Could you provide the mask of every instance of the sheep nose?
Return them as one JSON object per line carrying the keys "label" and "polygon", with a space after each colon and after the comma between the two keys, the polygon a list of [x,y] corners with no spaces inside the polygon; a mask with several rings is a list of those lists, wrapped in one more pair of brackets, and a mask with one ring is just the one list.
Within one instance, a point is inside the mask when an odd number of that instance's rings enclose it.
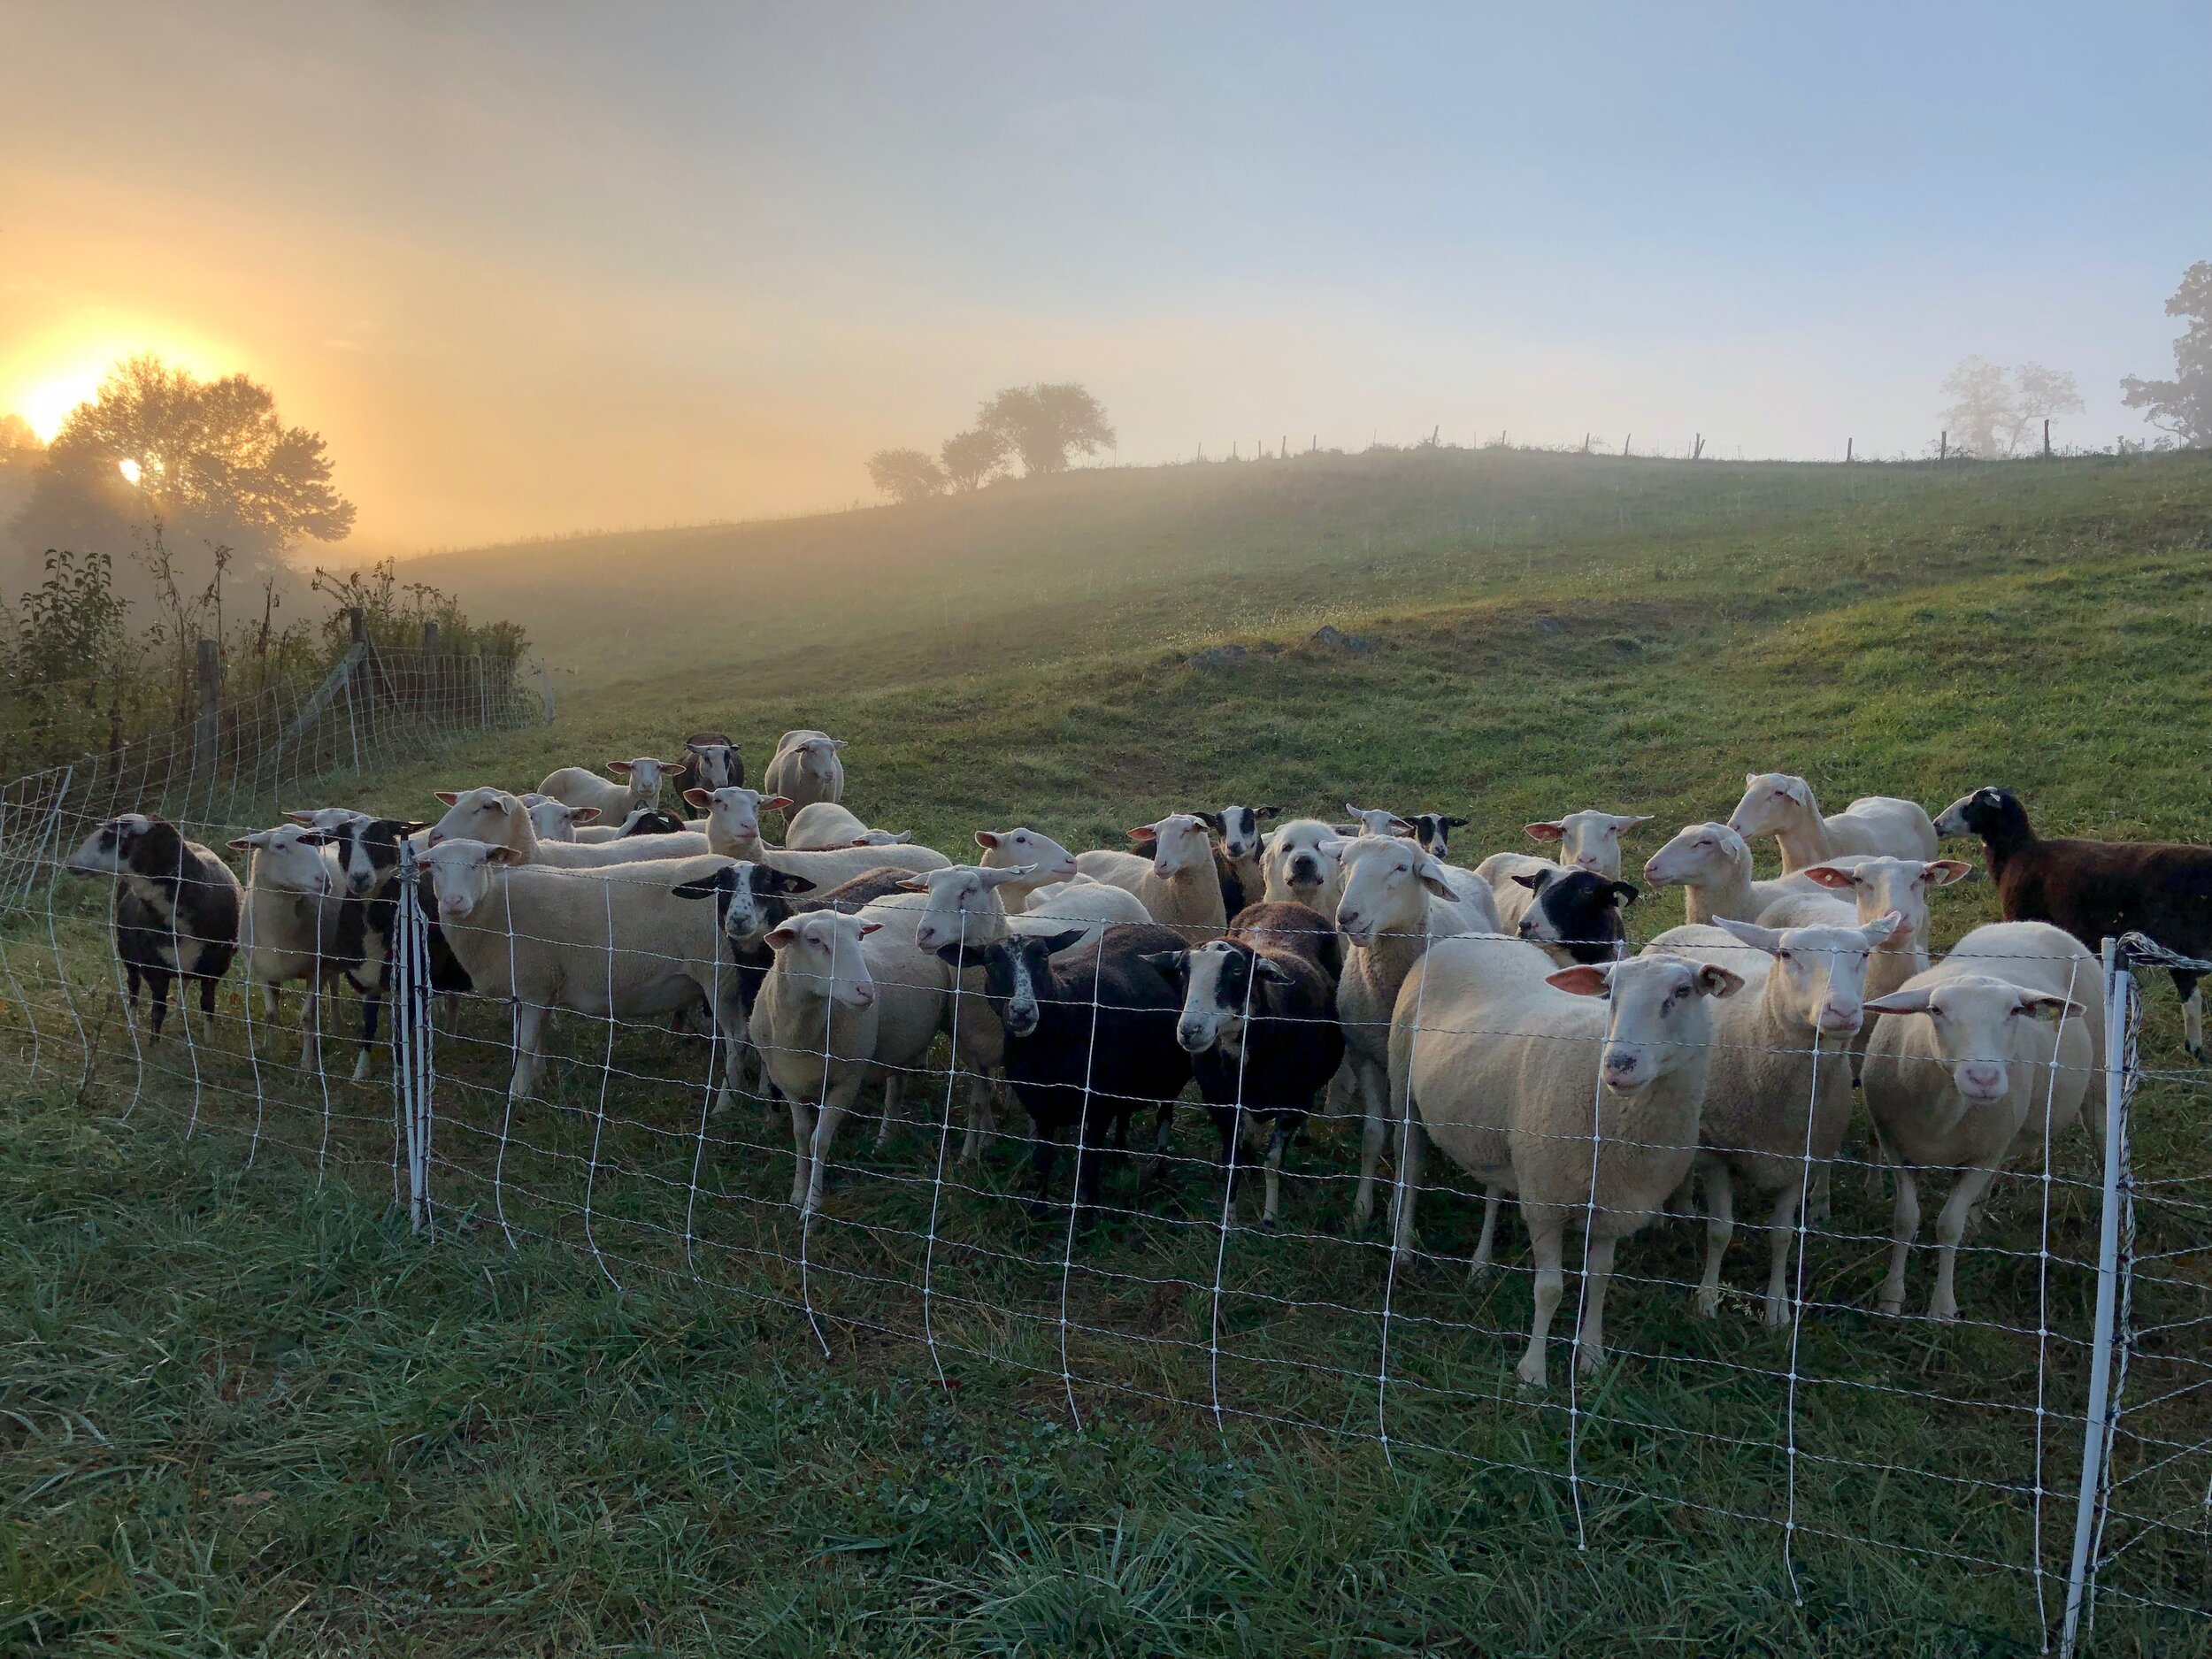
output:
{"label": "sheep nose", "polygon": [[1575,862],[1578,868],[1594,873],[1601,873],[1601,864],[1594,855],[1585,854],[1578,856]]}
{"label": "sheep nose", "polygon": [[1603,1058],[1602,1068],[1605,1081],[1609,1087],[1624,1087],[1634,1079],[1640,1068],[1640,1061],[1636,1056],[1609,1054]]}
{"label": "sheep nose", "polygon": [[1863,1013],[1860,1008],[1831,1003],[1823,1010],[1820,1018],[1821,1029],[1826,1032],[1845,1033],[1855,1033],[1863,1025]]}
{"label": "sheep nose", "polygon": [[1981,1094],[1993,1095],[2000,1090],[2005,1080],[2004,1072],[2001,1067],[1988,1064],[1970,1064],[1962,1068],[1959,1079],[1970,1089]]}
{"label": "sheep nose", "polygon": [[445,839],[442,830],[433,828],[426,838],[426,846],[438,846]]}
{"label": "sheep nose", "polygon": [[872,1005],[876,1000],[877,994],[873,985],[856,985],[853,989],[853,994],[856,1003],[864,1008]]}
{"label": "sheep nose", "polygon": [[1194,1054],[1201,1052],[1208,1046],[1204,1033],[1197,1028],[1190,1025],[1178,1025],[1178,1041],[1186,1050]]}

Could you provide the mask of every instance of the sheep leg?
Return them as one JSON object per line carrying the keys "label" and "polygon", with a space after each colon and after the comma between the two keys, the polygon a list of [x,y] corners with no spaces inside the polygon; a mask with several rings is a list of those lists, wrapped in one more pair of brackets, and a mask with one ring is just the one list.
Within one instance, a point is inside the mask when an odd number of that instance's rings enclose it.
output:
{"label": "sheep leg", "polygon": [[1341,1063],[1331,1079],[1325,1098],[1325,1115],[1331,1118],[1350,1117],[1356,1101],[1357,1089],[1352,1061],[1348,1057]]}
{"label": "sheep leg", "polygon": [[1494,1183],[1485,1187],[1483,1220],[1470,1267],[1469,1279],[1471,1286],[1492,1266],[1497,1223],[1504,1189]]}
{"label": "sheep leg", "polygon": [[883,1152],[888,1144],[898,1113],[903,1091],[904,1073],[897,1070],[889,1070],[886,1074],[883,1089],[883,1103],[872,1148],[878,1153]]}
{"label": "sheep leg", "polygon": [[1387,1083],[1381,1069],[1363,1059],[1353,1062],[1356,1081],[1363,1102],[1363,1120],[1360,1171],[1355,1199],[1352,1220],[1356,1228],[1365,1228],[1372,1219],[1377,1174],[1388,1130]]}
{"label": "sheep leg", "polygon": [[351,1079],[356,1084],[366,1080],[371,1072],[372,1056],[382,1002],[381,995],[371,994],[363,997],[362,1030],[358,1056]]}
{"label": "sheep leg", "polygon": [[1865,1193],[1870,1201],[1878,1202],[1883,1194],[1884,1165],[1887,1161],[1887,1156],[1882,1142],[1878,1124],[1870,1124],[1869,1131],[1868,1158],[1865,1178]]}
{"label": "sheep leg", "polygon": [[1219,1143],[1217,1166],[1225,1179],[1225,1206],[1233,1218],[1239,1168],[1235,1112],[1229,1109],[1214,1108],[1210,1110]]}
{"label": "sheep leg", "polygon": [[1733,1232],[1733,1196],[1732,1174],[1725,1164],[1717,1159],[1702,1162],[1696,1172],[1704,1196],[1707,1236],[1703,1274],[1694,1302],[1699,1317],[1716,1317],[1719,1307],[1724,1258]]}
{"label": "sheep leg", "polygon": [[1049,1187],[1059,1149],[1057,1135],[1033,1120],[1031,1141],[1031,1163],[1035,1184],[1031,1202],[1032,1215],[1041,1219],[1047,1214]]}
{"label": "sheep leg", "polygon": [[1525,1386],[1538,1390],[1548,1386],[1546,1347],[1549,1328],[1563,1294],[1563,1274],[1562,1265],[1563,1222],[1555,1213],[1529,1217],[1532,1261],[1534,1264],[1533,1309],[1529,1345],[1517,1369],[1517,1377]]}
{"label": "sheep leg", "polygon": [[987,1137],[995,1133],[995,1122],[993,1098],[994,1082],[987,1074],[976,1073],[969,1080],[966,1128],[959,1161],[964,1165],[975,1164],[981,1156]]}
{"label": "sheep leg", "polygon": [[218,980],[213,975],[200,975],[199,979],[200,1002],[204,1025],[211,1038],[214,1031],[215,1011]]}
{"label": "sheep leg", "polygon": [[320,999],[319,987],[311,979],[305,988],[302,1016],[299,1068],[302,1072],[320,1070],[319,1025]]}
{"label": "sheep leg", "polygon": [[1832,1216],[1832,1166],[1824,1161],[1815,1171],[1807,1203],[1806,1222],[1809,1226],[1819,1226],[1828,1222]]}
{"label": "sheep leg", "polygon": [[263,981],[260,987],[263,1017],[265,1023],[274,1024],[279,1020],[280,1007],[280,994],[278,987],[273,982]]}
{"label": "sheep leg", "polygon": [[548,1012],[542,1007],[526,1002],[518,1004],[515,1066],[510,1087],[511,1102],[528,1099],[534,1091],[543,1069],[543,1038]]}
{"label": "sheep leg", "polygon": [[1603,1328],[1603,1309],[1618,1240],[1608,1232],[1586,1236],[1584,1318],[1576,1341],[1575,1362],[1581,1374],[1586,1377],[1598,1370],[1604,1357]]}
{"label": "sheep leg", "polygon": [[2204,1036],[2202,1000],[2198,975],[2174,970],[2171,975],[2177,992],[2182,999],[2185,1025],[2185,1048],[2193,1059],[2202,1063],[2206,1057]]}
{"label": "sheep leg", "polygon": [[1938,1277],[1929,1311],[1933,1318],[1943,1323],[1955,1323],[1959,1315],[1954,1286],[1957,1252],[1970,1216],[1996,1174],[1993,1165],[1964,1169],[1937,1219],[1934,1231],[1939,1247]]}
{"label": "sheep leg", "polygon": [[1778,1194],[1769,1218],[1770,1271],[1763,1310],[1763,1324],[1771,1328],[1786,1328],[1796,1316],[1788,1282],[1788,1270],[1800,1204],[1807,1196],[1807,1183],[1793,1179]]}
{"label": "sheep leg", "polygon": [[1279,1224],[1279,1200],[1281,1171],[1287,1148],[1298,1131],[1302,1120],[1297,1118],[1278,1118],[1271,1133],[1264,1164],[1264,1202],[1261,1225],[1263,1231],[1273,1231]]}
{"label": "sheep leg", "polygon": [[857,1087],[861,1067],[854,1066],[848,1078],[832,1085],[816,1115],[812,1139],[811,1157],[803,1210],[808,1214],[819,1208],[825,1187],[830,1151],[837,1131],[848,1111]]}
{"label": "sheep leg", "polygon": [[1893,1243],[1887,1275],[1878,1291],[1878,1304],[1880,1313],[1896,1315],[1902,1310],[1906,1260],[1919,1225],[1920,1210],[1913,1171],[1902,1164],[1895,1168],[1895,1196],[1893,1217]]}
{"label": "sheep leg", "polygon": [[787,1102],[795,1148],[795,1172],[790,1201],[794,1208],[804,1212],[811,1188],[811,1172],[817,1113],[814,1104],[794,1097]]}
{"label": "sheep leg", "polygon": [[1428,1137],[1416,1113],[1409,1108],[1401,1121],[1397,1167],[1398,1179],[1393,1192],[1394,1253],[1399,1267],[1410,1266],[1415,1250],[1414,1225],[1417,1195]]}
{"label": "sheep leg", "polygon": [[154,1041],[159,1041],[166,1014],[170,993],[170,975],[164,970],[150,969],[147,973],[152,996],[151,1036]]}

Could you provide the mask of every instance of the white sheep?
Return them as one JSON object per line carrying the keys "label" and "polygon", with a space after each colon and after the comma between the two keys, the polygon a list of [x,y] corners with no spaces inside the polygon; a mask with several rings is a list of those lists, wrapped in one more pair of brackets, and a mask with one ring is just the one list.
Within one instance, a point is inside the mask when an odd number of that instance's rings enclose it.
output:
{"label": "white sheep", "polygon": [[1333,826],[1319,819],[1302,818],[1286,822],[1263,838],[1262,863],[1263,901],[1272,902],[1301,902],[1333,920],[1341,892],[1342,865],[1339,849],[1343,840]]}
{"label": "white sheep", "polygon": [[319,1006],[323,987],[341,972],[334,956],[340,875],[325,831],[290,824],[247,834],[228,842],[229,848],[250,855],[239,926],[239,946],[248,995],[258,986],[265,1018],[273,1021],[278,1017],[280,987],[296,980],[304,982],[300,1063],[303,1071],[319,1064]]}
{"label": "white sheep", "polygon": [[803,729],[784,733],[761,780],[769,793],[784,795],[798,806],[841,801],[845,783],[844,769],[839,753],[846,744],[818,731]]}
{"label": "white sheep", "polygon": [[1753,879],[1753,852],[1742,837],[1724,824],[1709,822],[1688,825],[1646,862],[1642,873],[1648,885],[1684,887],[1687,925],[1709,925],[1723,919],[1748,920],[1758,918],[1769,905],[1788,894],[1809,890],[1815,886],[1801,873],[1769,880]]}
{"label": "white sheep", "polygon": [[695,787],[683,792],[686,803],[703,813],[704,827],[713,851],[746,862],[755,862],[759,849],[766,844],[760,830],[759,816],[762,811],[791,810],[793,803],[787,796],[767,794],[742,786],[726,786],[710,789]]}
{"label": "white sheep", "polygon": [[[541,841],[580,842],[587,839],[585,832],[598,826],[599,810],[594,807],[576,808],[534,791],[517,796],[528,811],[534,833]],[[609,832],[603,839],[614,839],[617,832]],[[603,839],[595,834],[588,839]]]}
{"label": "white sheep", "polygon": [[706,1007],[733,1065],[746,1027],[738,973],[726,957],[715,907],[678,895],[677,887],[706,881],[730,861],[710,856],[634,862],[605,867],[559,868],[523,862],[511,847],[470,839],[446,839],[423,851],[420,858],[434,895],[440,929],[480,997],[512,1002],[516,1010],[516,1061],[509,1093],[513,1101],[530,1096],[542,1071],[544,1023],[555,1006],[601,1018],[641,1020]]}
{"label": "white sheep", "polygon": [[1702,1105],[1695,1174],[1706,1198],[1707,1253],[1695,1306],[1708,1318],[1718,1310],[1723,1259],[1733,1230],[1735,1184],[1772,1198],[1767,1220],[1770,1266],[1763,1313],[1768,1326],[1786,1325],[1793,1316],[1787,1267],[1799,1209],[1818,1171],[1839,1154],[1853,1107],[1849,1039],[1862,1029],[1869,968],[1878,947],[1895,932],[1902,919],[1893,912],[1861,926],[1810,926],[1778,930],[1734,920],[1674,928],[1651,941],[1645,954],[1668,953],[1730,969],[1744,979],[1745,991],[1716,1010],[1713,1052]]}
{"label": "white sheep", "polygon": [[1153,858],[1112,850],[1087,851],[1076,855],[1079,871],[1093,879],[1129,890],[1141,900],[1153,921],[1176,928],[1194,944],[1222,935],[1227,922],[1208,825],[1194,814],[1177,813],[1127,832],[1133,840],[1154,845]]}
{"label": "white sheep", "polygon": [[615,783],[583,767],[563,767],[548,775],[538,786],[537,793],[572,806],[597,808],[603,821],[620,821],[634,807],[657,805],[664,780],[678,769],[679,763],[666,762],[649,757],[639,757],[631,760],[607,762],[607,770],[625,780]]}
{"label": "white sheep", "polygon": [[509,848],[520,862],[573,869],[599,867],[625,863],[698,856],[714,849],[708,834],[690,832],[664,836],[643,836],[596,843],[544,841],[538,837],[531,811],[513,795],[488,786],[463,791],[436,791],[436,796],[449,810],[426,833],[425,847],[452,840],[470,840]]}
{"label": "white sheep", "polygon": [[1608,879],[1620,879],[1622,872],[1621,836],[1626,832],[1650,821],[1650,815],[1617,815],[1594,810],[1583,810],[1569,813],[1557,819],[1529,823],[1524,828],[1532,839],[1558,844],[1558,863],[1564,867],[1586,869]]}
{"label": "white sheep", "polygon": [[1340,843],[1344,885],[1335,917],[1348,948],[1338,987],[1337,1011],[1347,1041],[1346,1063],[1361,1099],[1363,1120],[1359,1180],[1354,1203],[1354,1225],[1363,1227],[1372,1217],[1376,1178],[1389,1126],[1388,1056],[1390,1023],[1400,987],[1432,940],[1465,932],[1465,914],[1439,862],[1408,839],[1362,837]]}
{"label": "white sheep", "polygon": [[1076,926],[1085,929],[1087,939],[1098,929],[1115,924],[1148,924],[1153,918],[1142,902],[1130,890],[1080,875],[1074,879],[1055,883],[1032,891],[1023,902],[1024,931],[1048,933]]}
{"label": "white sheep", "polygon": [[1492,934],[1439,940],[1408,975],[1394,1006],[1387,1048],[1391,1099],[1405,1126],[1394,1248],[1409,1255],[1424,1142],[1430,1140],[1489,1190],[1516,1194],[1530,1233],[1536,1279],[1530,1341],[1516,1373],[1531,1388],[1546,1386],[1548,1331],[1563,1294],[1563,1238],[1571,1220],[1585,1219],[1585,1301],[1575,1363],[1586,1374],[1602,1361],[1604,1302],[1617,1241],[1650,1222],[1693,1164],[1714,1033],[1711,999],[1733,995],[1743,981],[1732,971],[1664,954],[1557,970],[1540,949]]}
{"label": "white sheep", "polygon": [[1955,1257],[1970,1215],[2008,1159],[2076,1123],[2089,1098],[2092,1126],[2101,1127],[2101,1101],[2090,1088],[2102,1059],[2103,990],[2099,961],[2071,935],[2046,923],[2016,922],[1985,926],[1967,933],[1947,956],[1890,995],[1867,1002],[1877,1019],[1862,1077],[1865,1095],[1895,1178],[1892,1253],[1877,1302],[1882,1313],[1902,1310],[1906,1260],[1919,1225],[1918,1177],[1930,1169],[1955,1169],[1960,1175],[1935,1224],[1939,1263],[1928,1312],[1939,1323],[1956,1321]]}
{"label": "white sheep", "polygon": [[1029,873],[1019,880],[1000,886],[1001,901],[1017,902],[1042,887],[1075,879],[1080,872],[1074,854],[1056,840],[1025,826],[1003,830],[979,829],[973,833],[973,840],[980,850],[979,864],[986,868],[1026,867]]}
{"label": "white sheep", "polygon": [[1747,774],[1745,793],[1728,819],[1728,825],[1748,841],[1771,834],[1779,845],[1785,875],[1842,855],[1867,854],[1934,859],[1939,848],[1932,820],[1916,803],[1895,797],[1870,796],[1854,800],[1843,812],[1823,817],[1809,785],[1802,777],[1770,772]]}
{"label": "white sheep", "polygon": [[787,821],[784,846],[792,850],[819,850],[867,845],[879,846],[902,844],[911,841],[911,832],[892,832],[870,828],[846,808],[833,801],[818,801],[798,809]]}
{"label": "white sheep", "polygon": [[828,910],[795,916],[764,935],[775,958],[760,986],[751,1017],[751,1035],[762,1056],[764,1075],[788,1101],[796,1162],[790,1201],[803,1215],[819,1205],[828,1154],[836,1132],[867,1079],[877,1047],[879,992],[868,965],[864,944],[883,924]]}
{"label": "white sheep", "polygon": [[1486,857],[1475,869],[1475,874],[1490,885],[1501,933],[1514,933],[1534,901],[1537,894],[1532,883],[1555,875],[1562,866],[1557,862],[1517,852],[1500,852]]}

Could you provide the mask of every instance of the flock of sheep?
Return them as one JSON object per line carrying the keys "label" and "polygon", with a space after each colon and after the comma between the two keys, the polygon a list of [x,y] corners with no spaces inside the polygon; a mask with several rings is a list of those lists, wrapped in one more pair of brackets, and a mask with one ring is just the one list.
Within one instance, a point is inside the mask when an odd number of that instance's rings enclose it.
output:
{"label": "flock of sheep", "polygon": [[[1863,1092],[1874,1156],[1894,1179],[1893,1246],[1878,1304],[1900,1311],[1924,1174],[1957,1172],[1939,1217],[1932,1317],[1956,1318],[1955,1255],[1970,1215],[2000,1170],[2092,1110],[2106,1034],[2098,939],[2135,930],[2193,956],[2212,946],[2212,850],[2039,838],[2010,791],[1978,789],[1932,819],[1912,801],[1873,796],[1824,816],[1802,778],[1755,773],[1726,821],[1689,825],[1647,859],[1644,881],[1684,888],[1687,920],[1634,949],[1624,924],[1623,838],[1649,819],[1585,810],[1526,827],[1556,858],[1501,851],[1470,867],[1448,860],[1455,817],[1349,808],[1350,823],[1248,806],[1174,813],[1130,832],[1132,849],[1072,851],[1033,827],[977,830],[972,866],[868,826],[846,807],[841,742],[803,730],[783,737],[757,790],[726,733],[695,733],[680,756],[557,771],[527,795],[486,786],[444,793],[434,825],[322,808],[237,840],[247,877],[157,817],[132,813],[95,829],[66,868],[118,878],[112,924],[133,1004],[148,984],[158,1036],[173,978],[200,985],[203,1015],[234,956],[273,1020],[280,987],[304,986],[302,1064],[319,1065],[318,1000],[346,981],[364,1009],[357,1079],[367,1072],[411,844],[436,987],[509,1002],[516,1011],[511,1100],[536,1089],[550,1012],[698,1022],[723,1045],[723,1106],[757,1064],[759,1092],[788,1105],[795,1152],[792,1203],[818,1205],[838,1126],[872,1083],[884,1096],[879,1145],[941,1040],[968,1082],[965,1158],[979,1154],[1002,1081],[1026,1111],[1039,1201],[1071,1140],[1079,1209],[1095,1202],[1102,1169],[1146,1110],[1163,1152],[1174,1102],[1194,1081],[1217,1132],[1232,1202],[1240,1164],[1264,1169],[1263,1225],[1277,1224],[1284,1152],[1325,1095],[1363,1122],[1354,1225],[1371,1222],[1386,1151],[1394,1248],[1410,1252],[1423,1161],[1431,1142],[1486,1190],[1478,1266],[1490,1259],[1500,1204],[1512,1196],[1532,1239],[1536,1296],[1522,1380],[1541,1387],[1568,1225],[1584,1222],[1586,1279],[1577,1362],[1596,1365],[1615,1246],[1666,1212],[1701,1214],[1708,1242],[1697,1309],[1715,1313],[1737,1203],[1761,1205],[1769,1243],[1764,1319],[1791,1321],[1791,1243],[1826,1207],[1828,1177]],[[1979,836],[2007,917],[1932,956],[1928,895],[1973,872],[1939,853],[1939,836]],[[2193,1053],[2202,1047],[2193,975],[2178,972]],[[1773,838],[1781,876],[1754,879],[1752,842]],[[660,810],[670,787],[694,818]]]}

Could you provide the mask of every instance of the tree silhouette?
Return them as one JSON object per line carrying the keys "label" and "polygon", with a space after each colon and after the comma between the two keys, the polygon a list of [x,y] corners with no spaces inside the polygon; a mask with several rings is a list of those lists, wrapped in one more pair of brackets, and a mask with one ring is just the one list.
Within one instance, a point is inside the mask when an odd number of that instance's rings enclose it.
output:
{"label": "tree silhouette", "polygon": [[867,463],[871,480],[878,490],[902,503],[924,500],[940,494],[945,485],[945,475],[933,459],[922,450],[912,449],[893,449],[878,451]]}
{"label": "tree silhouette", "polygon": [[95,399],[72,411],[47,450],[30,498],[17,523],[18,540],[31,545],[104,549],[135,525],[163,518],[181,533],[271,558],[303,538],[335,542],[349,534],[357,510],[331,486],[333,465],[320,435],[281,422],[272,393],[241,373],[206,382],[147,354],[121,362],[106,378]]}
{"label": "tree silhouette", "polygon": [[2145,420],[2176,434],[2188,447],[2212,447],[2212,262],[2198,262],[2186,270],[2179,288],[2165,304],[2168,316],[2189,319],[2190,326],[2173,344],[2177,375],[2171,380],[2146,380],[2131,375],[2121,381],[2125,406],[2145,411]]}
{"label": "tree silhouette", "polygon": [[24,463],[35,458],[45,447],[27,421],[17,413],[0,414],[0,465]]}
{"label": "tree silhouette", "polygon": [[978,427],[945,440],[940,449],[942,471],[955,490],[964,493],[975,490],[1002,465],[1008,451],[1007,439],[1000,433]]}
{"label": "tree silhouette", "polygon": [[979,431],[995,434],[1022,460],[1025,475],[1036,476],[1066,470],[1071,451],[1089,455],[1115,445],[1116,434],[1098,401],[1081,385],[1067,381],[1004,388],[980,407],[977,425]]}
{"label": "tree silhouette", "polygon": [[1952,449],[1988,458],[2014,456],[2032,438],[2040,421],[2084,411],[2073,375],[2026,362],[2011,371],[1976,356],[1962,360],[1939,388],[1954,400],[1940,411],[1940,418],[1953,436]]}

